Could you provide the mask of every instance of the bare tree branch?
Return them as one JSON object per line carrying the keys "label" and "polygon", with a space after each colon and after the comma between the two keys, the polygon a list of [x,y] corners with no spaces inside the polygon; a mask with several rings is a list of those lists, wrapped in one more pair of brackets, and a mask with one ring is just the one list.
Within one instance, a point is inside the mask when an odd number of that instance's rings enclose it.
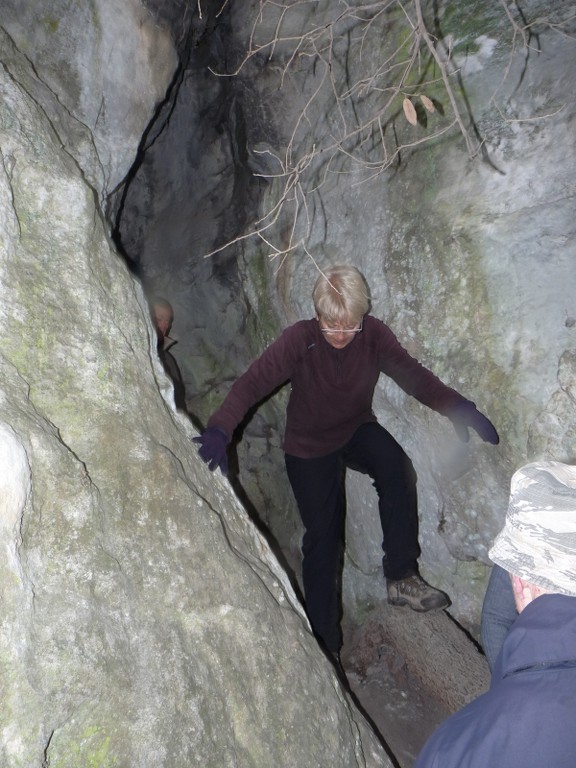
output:
{"label": "bare tree branch", "polygon": [[[365,3],[348,0],[323,4],[315,0],[260,0],[243,58],[232,73],[214,73],[226,77],[238,75],[251,61],[264,61],[266,66],[279,66],[280,88],[289,82],[300,88],[301,104],[292,127],[286,131],[284,147],[265,152],[278,167],[278,171],[254,174],[277,185],[276,202],[247,231],[206,255],[210,256],[255,236],[270,250],[268,257],[282,264],[288,254],[302,248],[306,254],[322,189],[335,175],[354,174],[353,186],[369,182],[398,163],[403,153],[433,141],[455,130],[461,134],[469,157],[474,159],[484,147],[475,126],[469,126],[463,114],[461,86],[449,43],[438,40],[425,23],[421,0],[377,0]],[[509,0],[499,0],[513,31],[512,55],[519,44],[527,51],[532,44],[534,24],[565,27],[546,18],[525,24],[517,5],[511,6]],[[443,117],[435,107],[439,100],[448,102],[451,113]],[[309,26],[300,31],[298,25],[308,10]],[[320,115],[324,118],[322,136],[315,130]],[[426,115],[426,128],[422,124],[422,115]],[[436,122],[427,129],[429,118]]]}

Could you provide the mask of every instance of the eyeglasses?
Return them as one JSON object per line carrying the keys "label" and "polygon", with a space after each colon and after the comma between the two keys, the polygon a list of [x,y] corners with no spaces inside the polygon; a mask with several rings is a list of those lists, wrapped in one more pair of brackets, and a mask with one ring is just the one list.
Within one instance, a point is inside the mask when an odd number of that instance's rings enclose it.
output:
{"label": "eyeglasses", "polygon": [[358,327],[350,328],[320,328],[321,332],[328,335],[333,334],[337,334],[341,333],[348,334],[356,334],[361,332],[363,328],[363,320]]}

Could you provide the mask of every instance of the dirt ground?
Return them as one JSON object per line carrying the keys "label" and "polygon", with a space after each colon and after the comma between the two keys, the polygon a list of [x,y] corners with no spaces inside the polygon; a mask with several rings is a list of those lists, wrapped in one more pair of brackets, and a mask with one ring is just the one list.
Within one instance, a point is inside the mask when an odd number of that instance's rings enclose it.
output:
{"label": "dirt ground", "polygon": [[406,668],[394,669],[394,662],[386,659],[375,659],[373,664],[362,675],[346,667],[346,659],[344,666],[349,687],[360,709],[372,724],[376,732],[380,734],[397,762],[399,768],[412,768],[418,754],[430,734],[450,713],[443,704],[423,691],[417,681],[413,680]]}
{"label": "dirt ground", "polygon": [[[408,609],[384,609],[353,634],[345,631],[341,658],[350,691],[358,706],[381,737],[399,768],[412,768],[422,747],[435,728],[451,714],[487,688],[489,676],[484,657],[466,634],[443,611],[417,616]],[[420,634],[410,645],[405,639]],[[422,669],[431,670],[430,677],[422,674]]]}

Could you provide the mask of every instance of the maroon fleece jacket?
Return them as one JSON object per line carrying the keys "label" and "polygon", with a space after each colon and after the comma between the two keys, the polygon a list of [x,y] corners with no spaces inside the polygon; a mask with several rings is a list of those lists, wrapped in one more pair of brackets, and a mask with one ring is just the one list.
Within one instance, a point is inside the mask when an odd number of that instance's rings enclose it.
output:
{"label": "maroon fleece jacket", "polygon": [[381,372],[390,377],[406,392],[437,412],[447,415],[454,406],[468,401],[452,388],[448,387],[403,348],[392,331],[381,321],[367,314],[364,318],[363,328],[345,348],[338,350],[331,346],[322,333],[317,320],[305,320],[288,327],[236,381],[221,406],[210,418],[207,427],[218,427],[230,437],[250,408],[268,395],[279,386],[289,381],[291,386],[283,448],[286,453],[303,458],[319,457],[331,453],[346,444],[358,427],[364,423],[377,421],[372,409],[374,390]]}

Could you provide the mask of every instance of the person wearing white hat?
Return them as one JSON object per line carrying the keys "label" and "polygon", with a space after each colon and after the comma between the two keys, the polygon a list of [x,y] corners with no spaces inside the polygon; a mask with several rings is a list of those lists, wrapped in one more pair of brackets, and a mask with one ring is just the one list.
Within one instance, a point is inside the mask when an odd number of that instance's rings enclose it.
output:
{"label": "person wearing white hat", "polygon": [[447,719],[432,735],[420,753],[414,768],[485,768],[496,766],[507,768],[574,768],[576,764],[576,466],[549,461],[528,464],[513,475],[506,522],[489,552],[490,559],[510,575],[518,616],[507,635],[494,665],[490,690]]}

